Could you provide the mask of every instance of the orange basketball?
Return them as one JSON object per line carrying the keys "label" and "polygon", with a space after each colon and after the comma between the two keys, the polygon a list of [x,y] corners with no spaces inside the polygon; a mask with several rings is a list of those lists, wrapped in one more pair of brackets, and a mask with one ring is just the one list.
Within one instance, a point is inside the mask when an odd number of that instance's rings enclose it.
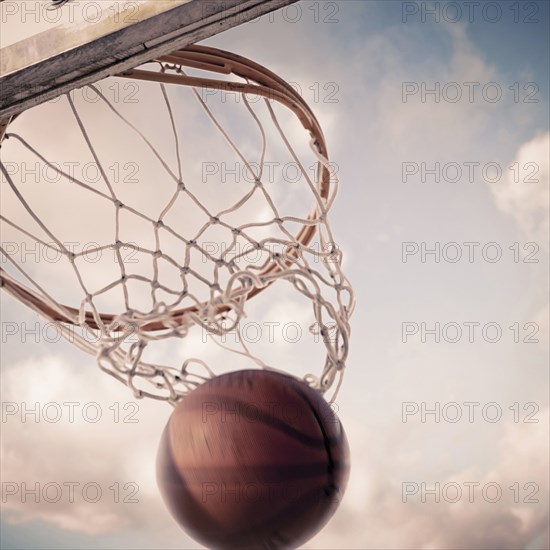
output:
{"label": "orange basketball", "polygon": [[257,370],[244,370],[223,375],[207,381],[182,399],[171,416],[161,439],[157,461],[157,480],[164,499],[174,518],[194,539],[211,548],[294,548],[304,543],[322,528],[334,513],[343,495],[349,474],[349,452],[345,433],[335,414],[320,394],[300,380],[271,371]]}

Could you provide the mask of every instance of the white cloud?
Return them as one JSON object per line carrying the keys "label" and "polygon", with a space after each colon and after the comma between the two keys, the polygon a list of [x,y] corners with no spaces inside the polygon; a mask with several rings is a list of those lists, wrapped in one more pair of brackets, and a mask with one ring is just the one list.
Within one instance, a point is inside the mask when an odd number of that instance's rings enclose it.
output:
{"label": "white cloud", "polygon": [[526,239],[536,242],[540,247],[548,250],[549,220],[549,203],[550,199],[549,178],[550,133],[547,132],[536,136],[519,147],[514,159],[510,164],[514,169],[507,172],[507,180],[501,184],[491,187],[497,204],[500,210],[513,217],[518,224]]}
{"label": "white cloud", "polygon": [[[77,365],[70,365],[67,359],[57,356],[48,356],[14,365],[2,375],[2,411],[1,470],[4,491],[7,483],[15,483],[18,491],[13,495],[3,494],[3,510],[11,523],[42,520],[62,528],[93,535],[111,532],[146,524],[151,514],[169,523],[156,489],[154,464],[161,431],[171,410],[167,405],[143,401],[135,402],[127,388],[98,370],[93,359],[86,357]],[[123,503],[135,489],[139,503]],[[29,493],[23,497],[24,488],[31,491],[39,488],[39,496]],[[68,483],[76,483],[73,498]],[[74,403],[72,422],[68,402]],[[97,486],[101,492],[100,500],[95,501]],[[58,502],[48,502],[60,496]],[[98,411],[101,417],[95,421]]]}
{"label": "white cloud", "polygon": [[[334,519],[321,534],[306,547],[311,549],[338,548],[372,549],[385,548],[454,550],[460,548],[493,549],[513,549],[530,547],[547,548],[549,532],[548,527],[548,444],[549,412],[547,408],[538,415],[539,424],[509,424],[498,445],[498,453],[491,467],[484,469],[477,467],[454,471],[438,478],[433,475],[430,479],[422,478],[427,487],[433,487],[436,480],[442,485],[451,482],[459,483],[463,490],[462,498],[456,503],[434,502],[434,496],[427,496],[425,504],[418,498],[410,498],[406,504],[401,501],[401,481],[410,481],[410,473],[405,476],[401,453],[387,455],[384,463],[374,464],[369,451],[373,444],[387,443],[389,439],[376,429],[369,433],[357,425],[349,435],[355,449],[354,457],[360,457],[363,468],[353,465],[347,493]],[[484,502],[480,489],[488,483],[498,483],[502,489],[502,498],[496,503]],[[408,466],[422,470],[427,459],[422,452],[409,457]],[[478,482],[473,503],[468,502],[467,482]],[[519,503],[514,502],[514,492],[508,488],[519,482]],[[532,490],[537,492],[531,496],[539,500],[539,504],[522,502]],[[465,443],[456,441],[458,453],[458,446]],[[535,485],[523,486],[532,481]],[[455,493],[449,493],[450,500]],[[528,546],[537,542],[538,546]]]}

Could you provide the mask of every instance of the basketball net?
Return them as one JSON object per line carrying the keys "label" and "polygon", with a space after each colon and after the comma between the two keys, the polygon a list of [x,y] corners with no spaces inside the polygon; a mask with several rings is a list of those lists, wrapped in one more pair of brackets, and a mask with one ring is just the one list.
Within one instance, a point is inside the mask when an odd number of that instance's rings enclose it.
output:
{"label": "basketball net", "polygon": [[[160,342],[185,338],[196,325],[218,339],[230,331],[238,331],[250,299],[274,284],[285,281],[310,303],[316,321],[310,328],[327,350],[320,374],[308,373],[303,379],[323,394],[335,384],[338,391],[348,354],[350,328],[349,319],[354,307],[353,289],[342,272],[342,254],[336,245],[328,217],[339,184],[328,158],[326,145],[319,123],[300,95],[287,83],[263,67],[241,57],[207,47],[192,46],[118,76],[131,81],[148,81],[159,87],[160,104],[154,105],[153,118],[162,110],[178,159],[174,169],[142,129],[127,118],[96,84],[90,87],[98,102],[142,144],[157,165],[164,185],[170,185],[170,197],[155,215],[142,211],[126,198],[122,199],[116,182],[102,159],[95,141],[70,93],[62,97],[100,174],[101,184],[93,185],[48,159],[27,137],[6,129],[3,146],[17,145],[59,179],[105,205],[105,210],[96,216],[98,227],[110,217],[113,228],[111,241],[81,251],[67,246],[52,228],[54,219],[41,215],[31,193],[7,165],[7,154],[1,164],[3,193],[10,193],[22,208],[20,216],[11,216],[11,210],[1,214],[2,226],[62,257],[56,269],[66,269],[56,282],[42,276],[39,268],[27,265],[8,247],[2,246],[1,282],[5,291],[55,325],[63,335],[82,350],[95,356],[101,369],[131,388],[135,396],[165,400],[173,404],[203,381],[214,376],[214,369],[199,357],[189,357],[175,365],[157,364],[146,359],[146,350]],[[220,134],[251,180],[240,197],[216,211],[204,205],[185,169],[177,129],[189,121],[178,118],[174,87],[190,87],[211,128]],[[265,172],[269,133],[278,136],[299,170],[303,188],[310,194],[311,210],[305,215],[285,215],[271,195]],[[204,98],[203,90],[216,90],[240,96],[244,110],[261,141],[259,162],[252,162]],[[297,117],[317,163],[316,176],[312,175],[281,126],[274,104],[280,104]],[[118,273],[114,279],[98,287],[85,278],[82,257],[108,249],[113,249]],[[196,208],[205,221],[194,235],[185,235],[170,221],[175,212],[187,216],[190,208]],[[131,242],[124,236],[123,225],[130,217],[148,225],[153,244]],[[200,238],[213,228],[230,236],[227,249],[213,253]],[[59,299],[56,290],[71,278],[81,291],[71,306]],[[262,199],[270,219],[249,220],[244,213],[250,201]],[[150,296],[150,307],[143,308],[132,305],[133,283],[140,283]],[[115,291],[120,294],[123,306],[106,314],[97,302]],[[240,350],[231,349],[263,368],[271,368],[251,352],[244,339],[240,338]],[[129,249],[152,269],[149,275],[138,272],[125,256]],[[260,260],[249,262],[239,243],[258,251]],[[178,272],[177,282],[162,280],[163,265]],[[76,326],[94,331],[98,336],[94,341],[72,330]],[[168,236],[178,245],[165,250],[162,243]],[[207,294],[194,291],[199,283]],[[251,96],[263,98],[252,105]],[[254,231],[261,228],[261,239]],[[185,210],[179,210],[185,200]]]}

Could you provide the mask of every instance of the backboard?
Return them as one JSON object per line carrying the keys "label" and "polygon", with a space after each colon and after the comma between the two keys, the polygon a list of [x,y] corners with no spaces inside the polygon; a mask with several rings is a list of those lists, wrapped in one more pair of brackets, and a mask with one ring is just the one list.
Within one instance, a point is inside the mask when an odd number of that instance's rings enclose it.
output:
{"label": "backboard", "polygon": [[[45,102],[71,90],[123,71],[251,20],[296,1],[292,0],[106,0],[97,3],[86,0],[74,0],[56,8],[51,0],[34,0],[23,2],[4,0],[0,2],[3,27],[10,29],[10,18],[20,20],[24,16],[43,19],[46,30],[9,45],[3,46],[0,51],[0,119],[5,119],[35,105]],[[64,23],[45,25],[58,20]]]}

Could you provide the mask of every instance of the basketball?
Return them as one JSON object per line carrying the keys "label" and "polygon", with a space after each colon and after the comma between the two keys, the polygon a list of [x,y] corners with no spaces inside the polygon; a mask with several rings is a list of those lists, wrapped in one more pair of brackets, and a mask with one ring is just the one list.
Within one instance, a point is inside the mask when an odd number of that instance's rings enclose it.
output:
{"label": "basketball", "polygon": [[319,393],[300,380],[276,372],[261,370],[243,370],[222,375],[208,381],[181,399],[170,418],[161,439],[157,460],[157,481],[164,500],[174,518],[191,537],[210,548],[297,548],[320,530],[334,513],[343,495],[349,474],[348,444],[342,427],[334,412]]}

